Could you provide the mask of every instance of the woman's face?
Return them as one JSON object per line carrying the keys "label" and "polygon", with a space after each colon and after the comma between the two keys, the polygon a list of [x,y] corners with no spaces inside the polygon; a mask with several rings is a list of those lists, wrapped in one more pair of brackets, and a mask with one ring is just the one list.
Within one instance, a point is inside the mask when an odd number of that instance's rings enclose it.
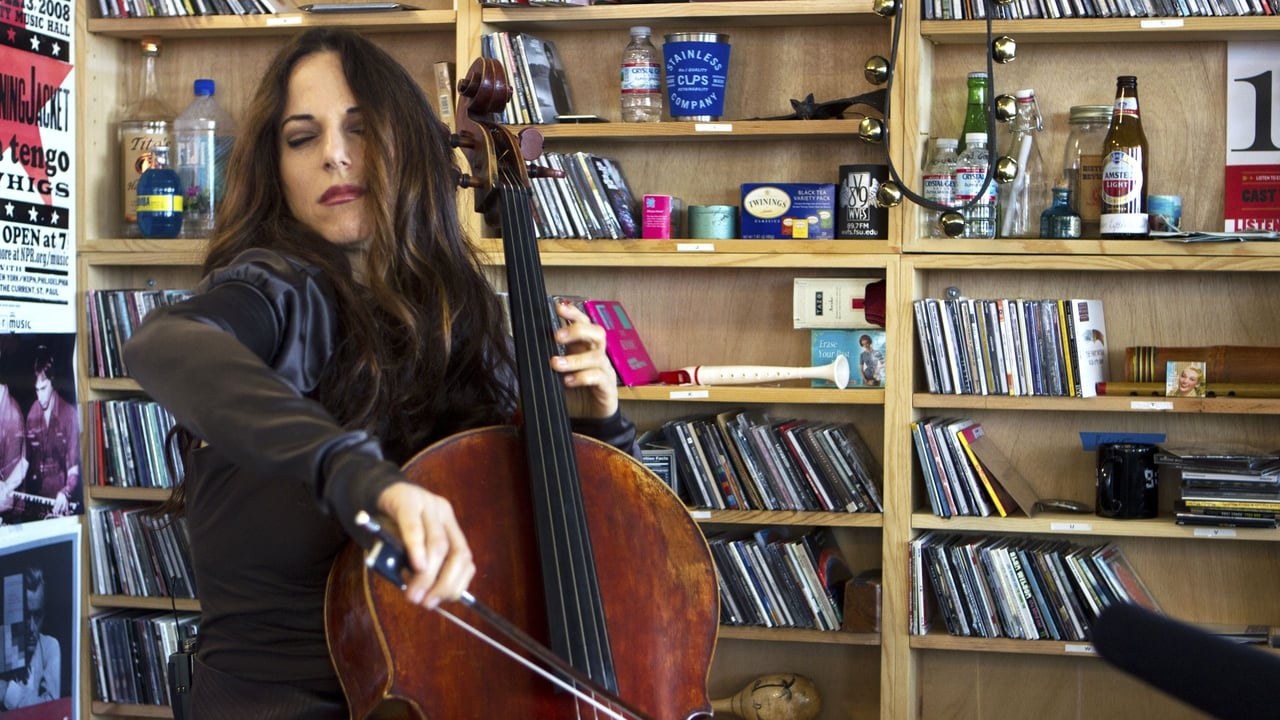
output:
{"label": "woman's face", "polygon": [[336,53],[327,51],[310,55],[297,62],[290,76],[280,135],[279,157],[285,199],[295,217],[330,242],[345,245],[363,242],[372,230],[366,196],[363,127],[363,117],[342,71],[340,58]]}
{"label": "woman's face", "polygon": [[1178,378],[1178,390],[1183,393],[1188,392],[1195,388],[1199,380],[1199,373],[1194,367],[1188,367],[1183,369]]}

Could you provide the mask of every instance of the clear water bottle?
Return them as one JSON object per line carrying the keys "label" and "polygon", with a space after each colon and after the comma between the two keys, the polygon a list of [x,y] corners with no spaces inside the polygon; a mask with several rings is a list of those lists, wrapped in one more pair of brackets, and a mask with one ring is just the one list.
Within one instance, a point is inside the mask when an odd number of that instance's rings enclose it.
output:
{"label": "clear water bottle", "polygon": [[232,116],[218,104],[215,98],[216,83],[210,79],[198,79],[193,82],[194,99],[176,119],[174,125],[176,148],[174,167],[186,191],[183,237],[205,238],[211,235],[215,226],[217,208],[222,199],[225,165],[233,144],[236,130]]}
{"label": "clear water bottle", "polygon": [[[923,176],[923,197],[940,205],[949,206],[954,205],[955,189],[955,171],[958,160],[957,150],[959,141],[955,138],[938,138],[935,142],[935,150]],[[945,237],[939,222],[942,210],[925,209],[923,235],[930,237]]]}
{"label": "clear water bottle", "polygon": [[183,223],[184,196],[182,184],[177,174],[168,164],[169,150],[167,146],[153,148],[154,163],[140,176],[137,184],[136,203],[136,213],[138,228],[144,238],[175,238],[179,236]]}
{"label": "clear water bottle", "polygon": [[987,133],[966,133],[965,141],[966,147],[958,159],[955,175],[955,204],[961,205],[974,201],[972,205],[961,210],[965,222],[963,238],[995,238],[997,206],[997,185],[994,181],[986,182],[990,163]]}
{"label": "clear water bottle", "polygon": [[630,41],[623,52],[621,63],[621,117],[624,122],[659,122],[663,111],[661,72],[662,66],[658,51],[650,40],[650,27],[637,26],[630,29]]}
{"label": "clear water bottle", "polygon": [[1022,89],[1015,93],[1017,113],[1010,126],[1001,155],[1013,158],[1017,163],[1017,175],[1010,181],[999,188],[1001,220],[1000,237],[1035,237],[1038,231],[1040,215],[1050,203],[1050,188],[1046,174],[1042,151],[1043,137],[1043,123],[1033,89]]}

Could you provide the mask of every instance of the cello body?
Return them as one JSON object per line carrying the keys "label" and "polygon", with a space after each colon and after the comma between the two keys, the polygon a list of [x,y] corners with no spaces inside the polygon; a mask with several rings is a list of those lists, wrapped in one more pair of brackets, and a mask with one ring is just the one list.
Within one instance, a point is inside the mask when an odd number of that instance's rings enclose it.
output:
{"label": "cello body", "polygon": [[[675,494],[631,456],[590,438],[573,438],[620,696],[651,719],[681,720],[711,713],[705,681],[716,641],[719,607],[714,572],[704,537]],[[330,648],[355,719],[401,717],[432,720],[592,718],[594,710],[435,613],[407,601],[402,590],[366,568],[360,548],[352,543],[335,561],[325,601]],[[545,639],[547,622],[530,502],[524,446],[514,425],[471,430],[444,439],[410,459],[403,471],[413,481],[449,499],[477,559],[478,570],[470,592],[538,640]],[[483,622],[465,607],[448,607],[467,623],[483,628]]]}

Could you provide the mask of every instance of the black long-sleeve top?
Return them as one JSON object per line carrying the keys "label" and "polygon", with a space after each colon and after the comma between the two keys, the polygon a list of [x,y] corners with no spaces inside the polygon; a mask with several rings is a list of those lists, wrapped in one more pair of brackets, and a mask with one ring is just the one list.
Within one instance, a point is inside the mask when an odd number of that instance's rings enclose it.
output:
{"label": "black long-sleeve top", "polygon": [[[186,459],[186,502],[193,563],[202,612],[198,655],[204,664],[243,679],[326,689],[337,687],[326,643],[323,613],[325,582],[334,558],[348,539],[356,510],[374,508],[380,491],[402,478],[396,465],[384,458],[376,437],[341,427],[323,406],[311,398],[340,333],[331,289],[318,270],[264,250],[251,250],[204,280],[193,299],[153,311],[124,348],[125,362],[131,376],[204,444]],[[635,426],[620,413],[602,421],[574,420],[574,430],[635,454]]]}

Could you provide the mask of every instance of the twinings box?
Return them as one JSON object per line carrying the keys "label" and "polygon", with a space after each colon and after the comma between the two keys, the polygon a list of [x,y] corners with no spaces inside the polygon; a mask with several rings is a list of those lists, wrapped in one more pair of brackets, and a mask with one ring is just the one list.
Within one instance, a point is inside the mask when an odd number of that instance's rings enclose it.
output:
{"label": "twinings box", "polygon": [[830,184],[781,183],[744,183],[741,187],[740,235],[744,239],[835,239],[836,185]]}
{"label": "twinings box", "polygon": [[682,237],[682,214],[683,204],[681,199],[668,195],[646,194],[642,200],[641,238],[646,239],[666,239]]}

